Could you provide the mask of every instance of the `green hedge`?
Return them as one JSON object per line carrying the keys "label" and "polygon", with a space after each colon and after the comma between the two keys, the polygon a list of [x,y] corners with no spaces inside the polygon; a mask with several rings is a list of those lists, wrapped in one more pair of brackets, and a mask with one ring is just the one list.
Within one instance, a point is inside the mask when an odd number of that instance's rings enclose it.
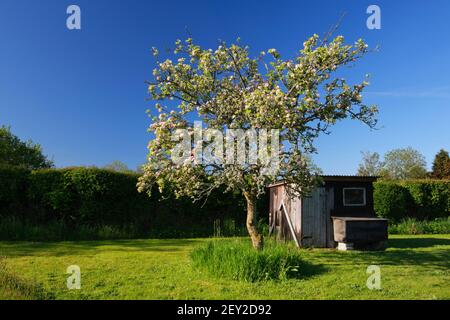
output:
{"label": "green hedge", "polygon": [[30,172],[23,168],[0,165],[0,215],[9,215],[13,214],[21,217],[25,214],[26,192]]}
{"label": "green hedge", "polygon": [[[243,197],[239,194],[228,193],[218,190],[211,195],[206,203],[201,202],[193,203],[188,198],[176,199],[169,194],[162,195],[156,189],[151,196],[138,193],[136,187],[138,175],[131,173],[120,173],[108,170],[84,167],[59,169],[44,169],[31,172],[11,167],[0,167],[0,232],[5,229],[5,235],[0,237],[4,239],[13,234],[15,239],[26,240],[28,233],[32,239],[53,239],[60,234],[66,234],[66,230],[73,230],[74,239],[83,238],[82,234],[91,235],[85,237],[94,238],[98,230],[115,230],[112,234],[119,234],[123,237],[131,237],[148,236],[160,238],[210,236],[215,232],[228,233],[233,229],[242,231],[245,220],[245,205]],[[265,199],[262,199],[260,208],[265,209]],[[47,231],[52,234],[51,238],[44,235]]]}
{"label": "green hedge", "polygon": [[115,225],[120,225],[132,222],[144,220],[156,208],[155,199],[150,199],[144,194],[140,194],[136,191],[137,175],[120,173],[112,171],[93,168],[72,168],[70,169],[50,169],[34,171],[30,175],[30,182],[28,190],[28,199],[31,209],[32,216],[29,217],[31,221],[44,222],[55,220],[82,225],[110,224]]}
{"label": "green hedge", "polygon": [[419,220],[412,218],[408,218],[404,219],[398,223],[391,224],[389,227],[389,234],[408,234],[412,235],[423,234],[450,234],[450,217],[447,218],[439,218],[432,220]]}
{"label": "green hedge", "polygon": [[388,218],[394,222],[399,221],[405,218],[415,218],[421,220],[432,219],[449,216],[450,212],[450,180],[412,180],[410,181],[379,181],[374,184],[374,209],[378,216]]}

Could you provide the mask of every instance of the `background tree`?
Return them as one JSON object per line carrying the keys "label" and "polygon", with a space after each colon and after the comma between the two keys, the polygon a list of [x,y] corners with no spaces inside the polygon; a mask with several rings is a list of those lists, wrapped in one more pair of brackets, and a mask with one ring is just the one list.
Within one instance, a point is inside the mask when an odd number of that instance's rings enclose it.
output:
{"label": "background tree", "polygon": [[134,172],[133,170],[129,169],[129,167],[124,163],[118,160],[115,160],[109,164],[106,165],[102,168],[109,170],[125,173],[130,173]]}
{"label": "background tree", "polygon": [[443,149],[441,149],[436,155],[433,162],[431,176],[436,179],[450,179],[450,160],[449,153]]}
{"label": "background tree", "polygon": [[11,132],[10,127],[2,126],[0,129],[0,164],[15,166],[18,166],[30,169],[49,168],[53,166],[53,162],[47,159],[48,158],[43,154],[41,145],[35,143],[30,140],[26,142],[21,141],[18,137]]}
{"label": "background tree", "polygon": [[389,179],[421,179],[427,177],[426,161],[424,156],[418,151],[410,147],[404,148],[396,149],[392,150],[385,154],[383,167],[380,174]]}
{"label": "background tree", "polygon": [[[264,51],[257,58],[250,58],[248,47],[240,45],[239,40],[230,46],[222,42],[215,50],[202,48],[189,39],[184,42],[177,40],[175,44],[175,62],[170,59],[158,63],[153,72],[154,80],[148,82],[150,95],[156,102],[157,116],[152,116],[152,123],[149,129],[156,136],[149,144],[148,162],[144,167],[144,172],[138,184],[139,191],[151,192],[153,186],[158,185],[160,189],[168,188],[177,196],[188,195],[195,201],[207,196],[215,189],[225,185],[226,191],[241,191],[246,200],[247,206],[246,225],[254,247],[263,248],[263,238],[256,226],[256,199],[264,193],[267,184],[283,179],[287,182],[289,192],[299,195],[309,192],[314,184],[315,173],[304,159],[304,155],[315,151],[314,141],[322,133],[329,133],[330,127],[340,120],[351,118],[362,122],[372,127],[376,124],[375,115],[378,108],[363,104],[361,93],[368,83],[364,81],[350,86],[342,77],[333,77],[334,72],[353,63],[367,53],[367,46],[361,39],[352,45],[345,45],[343,36],[321,40],[315,35],[303,43],[303,47],[293,59],[283,59],[276,49],[269,49],[267,56]],[[187,129],[191,135],[194,130],[193,119],[201,120],[205,128],[212,128],[223,132],[227,129],[280,129],[279,139],[281,148],[278,167],[275,173],[264,174],[267,164],[259,162],[251,165],[233,164],[219,165],[202,163],[194,152],[192,159],[180,165],[170,160],[177,142],[172,141],[172,135],[178,129]],[[206,142],[190,140],[194,150],[201,149]],[[154,55],[158,57],[158,51],[154,48]]]}
{"label": "background tree", "polygon": [[382,166],[383,168],[383,163],[381,162],[379,153],[376,152],[364,151],[360,153],[362,154],[362,159],[360,164],[359,165],[357,175],[362,176],[378,176],[381,174]]}

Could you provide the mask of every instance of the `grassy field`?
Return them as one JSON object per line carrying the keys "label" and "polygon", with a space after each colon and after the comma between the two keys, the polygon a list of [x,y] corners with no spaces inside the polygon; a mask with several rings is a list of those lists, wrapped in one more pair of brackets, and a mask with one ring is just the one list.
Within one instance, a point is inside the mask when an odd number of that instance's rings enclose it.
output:
{"label": "grassy field", "polygon": [[[304,249],[301,254],[309,266],[302,278],[283,281],[273,281],[250,283],[215,278],[191,267],[189,254],[193,247],[209,240],[205,239],[105,241],[45,243],[17,242],[0,242],[0,256],[4,257],[4,264],[18,289],[5,288],[0,280],[0,299],[34,297],[18,292],[27,288],[40,287],[47,293],[47,297],[59,299],[450,299],[450,235],[424,235],[420,236],[391,236],[388,249],[384,252],[342,252],[326,249]],[[366,286],[366,267],[373,264],[381,267],[382,290],[369,290]],[[68,290],[66,286],[66,268],[71,265],[78,265],[82,269],[81,290]]]}

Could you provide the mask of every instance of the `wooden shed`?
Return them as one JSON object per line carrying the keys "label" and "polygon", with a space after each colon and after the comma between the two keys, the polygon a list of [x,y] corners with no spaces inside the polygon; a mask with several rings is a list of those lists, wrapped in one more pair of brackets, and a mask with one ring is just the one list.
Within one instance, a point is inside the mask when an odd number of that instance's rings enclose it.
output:
{"label": "wooden shed", "polygon": [[379,248],[387,239],[387,220],[376,218],[373,206],[373,183],[378,178],[367,176],[322,176],[322,184],[314,189],[309,196],[301,198],[290,197],[286,191],[286,186],[284,182],[273,184],[269,186],[270,203],[269,216],[270,233],[275,235],[278,239],[293,240],[300,247],[312,247],[350,249],[354,246]]}

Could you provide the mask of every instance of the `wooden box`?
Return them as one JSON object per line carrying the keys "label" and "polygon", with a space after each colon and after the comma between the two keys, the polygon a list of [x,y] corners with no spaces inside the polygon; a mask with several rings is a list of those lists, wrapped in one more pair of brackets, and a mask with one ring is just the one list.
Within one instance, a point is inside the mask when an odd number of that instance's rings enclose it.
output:
{"label": "wooden box", "polygon": [[355,244],[362,243],[372,243],[383,242],[388,239],[388,220],[380,218],[360,217],[332,217],[333,221],[334,237],[334,241],[344,243],[351,243]]}

